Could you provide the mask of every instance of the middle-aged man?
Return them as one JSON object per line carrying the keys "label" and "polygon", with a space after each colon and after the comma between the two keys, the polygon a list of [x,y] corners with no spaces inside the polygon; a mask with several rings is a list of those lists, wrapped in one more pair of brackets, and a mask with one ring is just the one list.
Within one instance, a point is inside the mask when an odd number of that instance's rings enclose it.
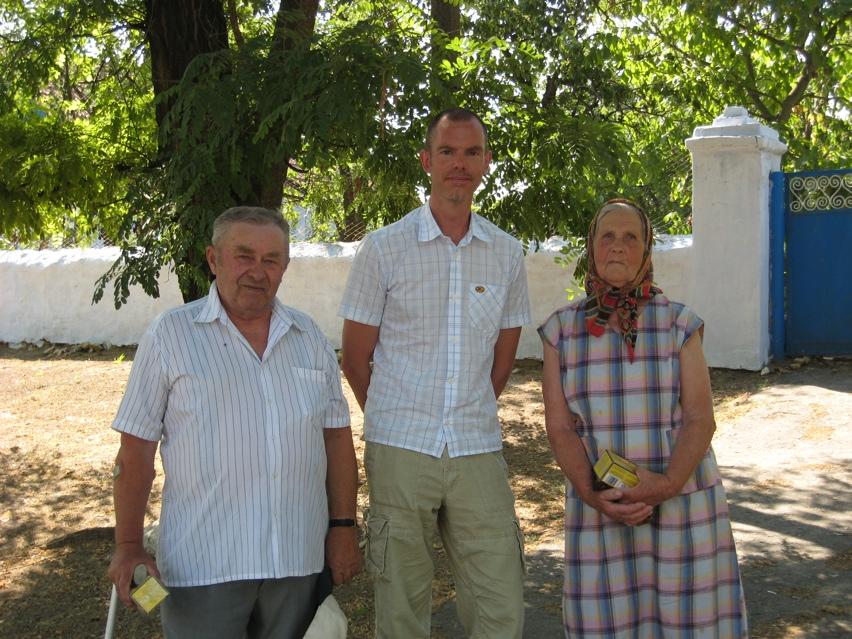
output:
{"label": "middle-aged man", "polygon": [[451,108],[431,121],[420,157],[423,168],[432,178],[429,200],[397,222],[368,235],[358,248],[342,303],[344,372],[365,415],[366,465],[370,498],[367,569],[374,576],[377,637],[391,639],[427,639],[430,633],[433,534],[437,523],[452,568],[460,617],[469,638],[521,638],[523,625],[523,543],[508,482],[496,401],[510,375],[522,326],[530,318],[521,244],[471,210],[473,195],[490,163],[485,126],[473,112]]}
{"label": "middle-aged man", "polygon": [[[115,470],[116,549],[108,572],[125,604],[130,605],[129,591],[133,567],[142,563],[171,590],[162,605],[162,624],[166,638],[302,638],[315,610],[314,589],[325,560],[336,583],[348,581],[361,567],[355,524],[357,468],[335,352],[314,322],[307,315],[283,305],[275,296],[289,261],[287,224],[279,213],[257,207],[234,207],[216,219],[206,260],[216,277],[207,297],[164,313],[153,322],[139,344],[126,392],[112,426],[122,434]],[[143,521],[154,475],[154,458],[159,442],[165,475],[157,563],[142,549]]]}

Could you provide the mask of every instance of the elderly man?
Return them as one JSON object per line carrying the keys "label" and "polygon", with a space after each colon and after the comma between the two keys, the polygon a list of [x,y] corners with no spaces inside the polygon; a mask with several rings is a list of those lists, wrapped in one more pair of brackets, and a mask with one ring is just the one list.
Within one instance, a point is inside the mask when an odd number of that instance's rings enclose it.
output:
{"label": "elderly man", "polygon": [[[165,583],[171,593],[162,604],[162,623],[166,638],[302,637],[315,611],[314,589],[325,560],[337,584],[349,580],[361,567],[355,523],[357,469],[348,416],[334,351],[315,323],[306,315],[284,305],[275,297],[288,262],[288,226],[279,213],[255,207],[236,207],[226,211],[216,219],[207,258],[216,279],[206,297],[164,313],[152,323],[139,345],[126,392],[112,427],[122,433],[115,469],[116,549],[108,572],[125,604],[130,605],[129,592],[133,568],[142,563]],[[154,475],[154,457],[159,443],[165,473],[157,563],[142,549],[143,520]]]}
{"label": "elderly man", "polygon": [[521,328],[530,318],[521,244],[471,210],[473,194],[487,170],[491,158],[483,122],[469,110],[451,109],[432,119],[419,159],[432,180],[429,201],[397,222],[366,236],[358,250],[343,299],[343,370],[365,415],[366,465],[370,495],[367,566],[375,580],[376,625],[378,638],[429,639],[430,629],[433,534],[437,524],[453,571],[459,613],[468,637],[488,639],[520,638],[523,629],[522,542],[504,460],[496,401],[511,373]]}

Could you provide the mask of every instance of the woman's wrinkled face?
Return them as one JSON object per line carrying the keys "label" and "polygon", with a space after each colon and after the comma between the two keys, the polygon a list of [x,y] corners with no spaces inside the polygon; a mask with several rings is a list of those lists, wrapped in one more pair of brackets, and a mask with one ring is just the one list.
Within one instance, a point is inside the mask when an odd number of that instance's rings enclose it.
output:
{"label": "woman's wrinkled face", "polygon": [[611,286],[621,288],[634,280],[642,264],[645,249],[643,225],[639,213],[634,210],[626,208],[618,208],[604,214],[598,222],[594,238],[594,262],[598,275]]}

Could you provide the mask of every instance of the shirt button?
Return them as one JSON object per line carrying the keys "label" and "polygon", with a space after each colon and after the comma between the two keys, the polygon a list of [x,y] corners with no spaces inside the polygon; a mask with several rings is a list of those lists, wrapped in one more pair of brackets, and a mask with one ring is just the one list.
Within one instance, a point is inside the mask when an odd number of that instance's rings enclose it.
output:
{"label": "shirt button", "polygon": [[454,377],[450,377],[449,379],[448,377],[447,383],[451,385],[456,383],[456,378]]}

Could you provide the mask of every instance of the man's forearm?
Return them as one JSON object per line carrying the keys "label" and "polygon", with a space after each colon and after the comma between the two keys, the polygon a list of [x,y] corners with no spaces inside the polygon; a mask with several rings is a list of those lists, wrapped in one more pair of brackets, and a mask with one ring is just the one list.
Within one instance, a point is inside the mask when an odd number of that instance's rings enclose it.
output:
{"label": "man's forearm", "polygon": [[365,408],[372,371],[370,364],[374,350],[377,344],[380,331],[380,327],[360,323],[350,320],[344,320],[342,335],[342,359],[341,368],[363,412]]}
{"label": "man's forearm", "polygon": [[366,403],[368,390],[372,372],[369,362],[364,363],[360,362],[356,364],[344,361],[343,372],[350,387],[362,411],[364,410]]}
{"label": "man's forearm", "polygon": [[153,458],[157,443],[153,442],[126,444],[124,439],[116,459],[113,492],[116,524],[115,529],[115,544],[140,543],[141,545],[146,510],[155,473],[154,469]]}
{"label": "man's forearm", "polygon": [[355,519],[357,506],[358,473],[351,429],[347,428],[324,429],[324,433],[327,462],[327,470],[326,487],[328,498],[329,517],[335,519]]}
{"label": "man's forearm", "polygon": [[[152,484],[152,479],[144,483],[127,478],[120,477],[115,481],[114,488],[115,520],[115,544],[134,543],[141,543],[144,525],[144,518]],[[126,469],[121,474],[129,474]]]}
{"label": "man's forearm", "polygon": [[520,327],[515,328],[505,329],[501,330],[494,348],[494,358],[490,377],[495,397],[498,399],[510,377],[514,362],[521,331]]}

